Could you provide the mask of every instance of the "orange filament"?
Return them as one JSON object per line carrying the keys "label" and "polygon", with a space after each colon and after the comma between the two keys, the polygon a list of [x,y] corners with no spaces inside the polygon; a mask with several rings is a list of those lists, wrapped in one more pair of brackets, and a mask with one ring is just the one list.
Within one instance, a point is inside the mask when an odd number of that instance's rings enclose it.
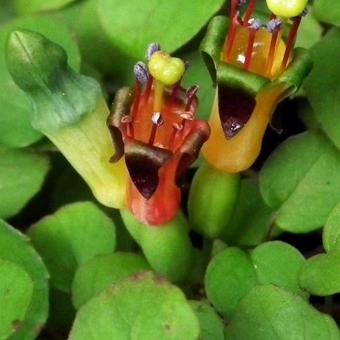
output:
{"label": "orange filament", "polygon": [[[260,28],[257,32],[254,41],[251,55],[252,55],[251,63],[249,66],[249,71],[255,73],[264,77],[269,77],[271,80],[277,78],[282,71],[281,64],[286,49],[286,45],[282,39],[277,39],[276,46],[271,69],[271,75],[268,76],[267,69],[267,62],[272,39],[272,34],[268,32],[265,28]],[[244,68],[246,61],[246,55],[249,45],[249,29],[245,27],[239,27],[235,35],[234,41],[234,45],[230,52],[230,58],[227,60],[223,60],[229,63],[240,68]]]}

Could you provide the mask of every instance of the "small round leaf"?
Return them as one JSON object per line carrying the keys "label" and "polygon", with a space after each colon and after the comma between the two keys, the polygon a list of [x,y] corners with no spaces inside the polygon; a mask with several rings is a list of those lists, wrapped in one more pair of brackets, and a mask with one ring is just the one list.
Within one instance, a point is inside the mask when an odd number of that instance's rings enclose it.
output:
{"label": "small round leaf", "polygon": [[32,296],[33,288],[33,281],[23,268],[10,261],[5,261],[0,259],[0,306],[5,306],[5,308],[0,308],[0,339],[5,339],[16,330],[19,329],[22,324]]}
{"label": "small round leaf", "polygon": [[146,261],[142,256],[132,253],[115,253],[113,254],[96,256],[92,259],[81,266],[77,269],[72,285],[72,294],[73,304],[77,309],[93,297],[97,295],[113,284],[133,274],[144,271],[150,270],[150,267]]}
{"label": "small round leaf", "polygon": [[256,273],[248,254],[237,248],[227,248],[227,249],[217,254],[209,263],[205,277],[205,287],[209,301],[214,305],[215,309],[223,314],[228,318],[232,318],[236,308],[241,300],[257,283]]}
{"label": "small round leaf", "polygon": [[92,299],[80,308],[70,334],[69,340],[109,340],[114,339],[127,340],[131,339],[146,340],[180,340],[184,338],[188,340],[198,339],[200,332],[198,320],[181,290],[169,283],[164,279],[149,273],[143,273],[128,278],[111,287],[98,296]]}
{"label": "small round leaf", "polygon": [[326,222],[325,226],[323,230],[323,244],[326,251],[330,251],[334,249],[340,249],[340,203],[338,203],[334,209],[333,209],[328,218]]}
{"label": "small round leaf", "polygon": [[301,270],[299,277],[299,281],[301,286],[313,295],[324,296],[340,293],[340,250],[333,250],[326,254],[322,254],[314,256],[306,261]]}
{"label": "small round leaf", "polygon": [[335,340],[339,340],[339,331],[335,323],[330,320],[320,313],[307,303],[304,299],[285,290],[271,285],[265,286],[258,286],[251,291],[242,301],[231,323],[226,329],[225,338],[229,340],[265,340],[282,339]]}
{"label": "small round leaf", "polygon": [[194,311],[200,323],[201,332],[200,336],[200,340],[224,340],[224,326],[222,320],[216,312],[211,306],[208,302],[200,301],[190,301],[190,304]]}
{"label": "small round leaf", "polygon": [[288,244],[280,241],[274,241],[261,244],[251,252],[251,256],[257,276],[258,280],[260,284],[271,284],[290,290],[291,292],[303,295],[304,293],[299,286],[298,279],[298,274],[305,260],[301,253],[296,249]]}
{"label": "small round leaf", "polygon": [[9,149],[0,146],[0,217],[4,218],[8,218],[17,214],[40,189],[42,185],[49,168],[49,164],[48,160],[45,156],[32,153],[28,151]]}
{"label": "small round leaf", "polygon": [[66,292],[70,291],[72,280],[77,267],[99,254],[108,254],[114,251],[116,243],[116,238],[115,227],[111,219],[93,203],[89,202],[81,202],[67,205],[60,209],[55,214],[45,217],[39,221],[30,228],[29,234],[35,247],[41,255],[45,262],[51,276],[51,284],[56,288]]}
{"label": "small round leaf", "polygon": [[20,326],[12,336],[10,336],[9,340],[35,339],[37,335],[47,319],[48,311],[48,273],[40,257],[29,243],[27,238],[5,222],[0,219],[0,258],[14,263],[20,266],[30,277],[33,283],[33,293],[26,313],[25,318]]}

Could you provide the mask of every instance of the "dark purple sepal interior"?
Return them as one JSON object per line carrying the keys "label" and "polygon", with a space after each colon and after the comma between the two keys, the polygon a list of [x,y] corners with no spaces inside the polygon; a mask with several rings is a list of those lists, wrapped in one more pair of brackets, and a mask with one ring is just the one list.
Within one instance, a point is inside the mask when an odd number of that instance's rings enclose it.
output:
{"label": "dark purple sepal interior", "polygon": [[146,199],[150,199],[158,187],[159,181],[159,169],[171,158],[172,154],[170,151],[130,139],[125,139],[125,160],[130,177],[140,194]]}
{"label": "dark purple sepal interior", "polygon": [[254,97],[250,94],[246,92],[239,88],[235,89],[224,85],[218,85],[218,102],[219,114],[222,127],[226,139],[230,139],[240,132],[241,130],[248,121],[256,105],[256,101]]}

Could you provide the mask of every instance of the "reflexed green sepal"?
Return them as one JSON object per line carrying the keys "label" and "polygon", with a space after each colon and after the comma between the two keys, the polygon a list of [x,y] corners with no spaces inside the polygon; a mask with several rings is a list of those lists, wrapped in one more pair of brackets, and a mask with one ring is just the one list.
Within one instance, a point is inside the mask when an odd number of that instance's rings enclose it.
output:
{"label": "reflexed green sepal", "polygon": [[275,86],[279,85],[284,84],[286,89],[284,93],[283,99],[288,96],[296,92],[301,86],[303,81],[312,69],[313,65],[313,61],[309,53],[306,49],[302,48],[295,48],[294,51],[294,59],[288,67],[285,72],[280,75],[279,78],[272,82],[271,86]]}
{"label": "reflexed green sepal", "polygon": [[216,72],[217,83],[219,87],[223,87],[222,86],[230,88],[234,90],[239,90],[246,93],[254,98],[257,94],[269,81],[268,79],[261,76],[236,67],[228,64],[224,62],[218,62]]}
{"label": "reflexed green sepal", "polygon": [[203,58],[210,73],[210,75],[214,83],[216,82],[216,66],[221,58],[221,54],[229,26],[229,19],[224,16],[215,16],[210,22],[205,36],[201,43],[200,48]]}
{"label": "reflexed green sepal", "polygon": [[17,85],[33,100],[34,111],[31,119],[31,123],[34,128],[44,133],[51,133],[61,128],[77,122],[82,116],[95,110],[101,93],[100,87],[96,81],[92,79],[76,73],[67,65],[67,56],[64,50],[58,45],[48,40],[41,34],[27,30],[17,30],[12,32],[9,36],[7,44],[7,63],[9,71]]}

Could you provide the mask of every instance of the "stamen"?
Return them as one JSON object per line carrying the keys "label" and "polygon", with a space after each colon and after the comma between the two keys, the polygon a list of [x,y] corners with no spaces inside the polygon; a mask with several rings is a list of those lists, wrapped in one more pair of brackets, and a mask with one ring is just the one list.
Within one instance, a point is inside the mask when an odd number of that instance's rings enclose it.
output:
{"label": "stamen", "polygon": [[267,25],[267,29],[272,35],[271,42],[268,55],[266,66],[266,74],[269,78],[271,75],[272,67],[274,62],[274,58],[276,50],[277,41],[279,40],[279,34],[282,28],[282,20],[278,19],[277,19],[275,15],[268,23]]}
{"label": "stamen", "polygon": [[185,111],[190,111],[190,108],[195,97],[198,91],[199,87],[200,86],[195,85],[191,87],[186,91],[187,101],[185,107]]}
{"label": "stamen", "polygon": [[294,46],[298,30],[299,27],[301,22],[301,16],[297,16],[299,17],[294,18],[294,21],[290,31],[289,36],[287,42],[286,48],[282,63],[282,69],[286,69],[286,67],[287,67],[290,55]]}
{"label": "stamen", "polygon": [[181,80],[175,84],[172,89],[171,94],[168,105],[168,110],[171,111],[174,106],[175,106],[177,97],[178,97],[178,92],[179,94]]}
{"label": "stamen", "polygon": [[147,60],[150,60],[153,54],[156,52],[161,50],[160,45],[157,43],[152,43],[148,46],[146,56]]}
{"label": "stamen", "polygon": [[193,120],[194,118],[193,114],[190,112],[184,112],[180,114],[180,117],[185,120]]}
{"label": "stamen", "polygon": [[149,75],[146,64],[140,61],[136,63],[134,67],[134,74],[137,80],[142,84],[146,84],[149,78]]}
{"label": "stamen", "polygon": [[137,116],[138,110],[139,105],[141,96],[141,84],[138,80],[135,82],[134,93],[134,98],[133,107],[131,112],[132,120],[135,120]]}
{"label": "stamen", "polygon": [[[239,26],[239,12],[236,11],[234,15],[232,18],[231,26],[227,37],[227,40],[224,53],[224,59],[228,62],[231,58],[232,51],[238,26]],[[230,12],[233,13],[233,10]]]}
{"label": "stamen", "polygon": [[122,122],[124,129],[125,127],[125,132],[124,134],[129,137],[132,138],[134,137],[134,130],[132,122],[132,117],[129,115],[127,115],[121,118],[121,124]]}
{"label": "stamen", "polygon": [[173,151],[174,147],[174,145],[175,139],[178,133],[183,130],[184,126],[182,124],[174,123],[172,126],[173,129],[172,130],[169,140],[168,146],[169,150]]}
{"label": "stamen", "polygon": [[251,0],[249,4],[248,8],[244,16],[243,23],[244,26],[248,25],[248,23],[255,9],[256,4],[256,0]]}
{"label": "stamen", "polygon": [[257,32],[262,26],[261,20],[255,19],[250,23],[249,30],[249,36],[248,45],[245,57],[244,69],[248,71],[251,65],[253,50],[254,46],[255,38]]}
{"label": "stamen", "polygon": [[151,119],[152,121],[152,126],[151,133],[149,139],[149,144],[152,145],[154,144],[155,139],[157,131],[157,128],[163,124],[164,122],[160,112],[154,112]]}
{"label": "stamen", "polygon": [[150,76],[147,83],[145,90],[144,96],[146,103],[151,93],[153,82],[153,78]]}

